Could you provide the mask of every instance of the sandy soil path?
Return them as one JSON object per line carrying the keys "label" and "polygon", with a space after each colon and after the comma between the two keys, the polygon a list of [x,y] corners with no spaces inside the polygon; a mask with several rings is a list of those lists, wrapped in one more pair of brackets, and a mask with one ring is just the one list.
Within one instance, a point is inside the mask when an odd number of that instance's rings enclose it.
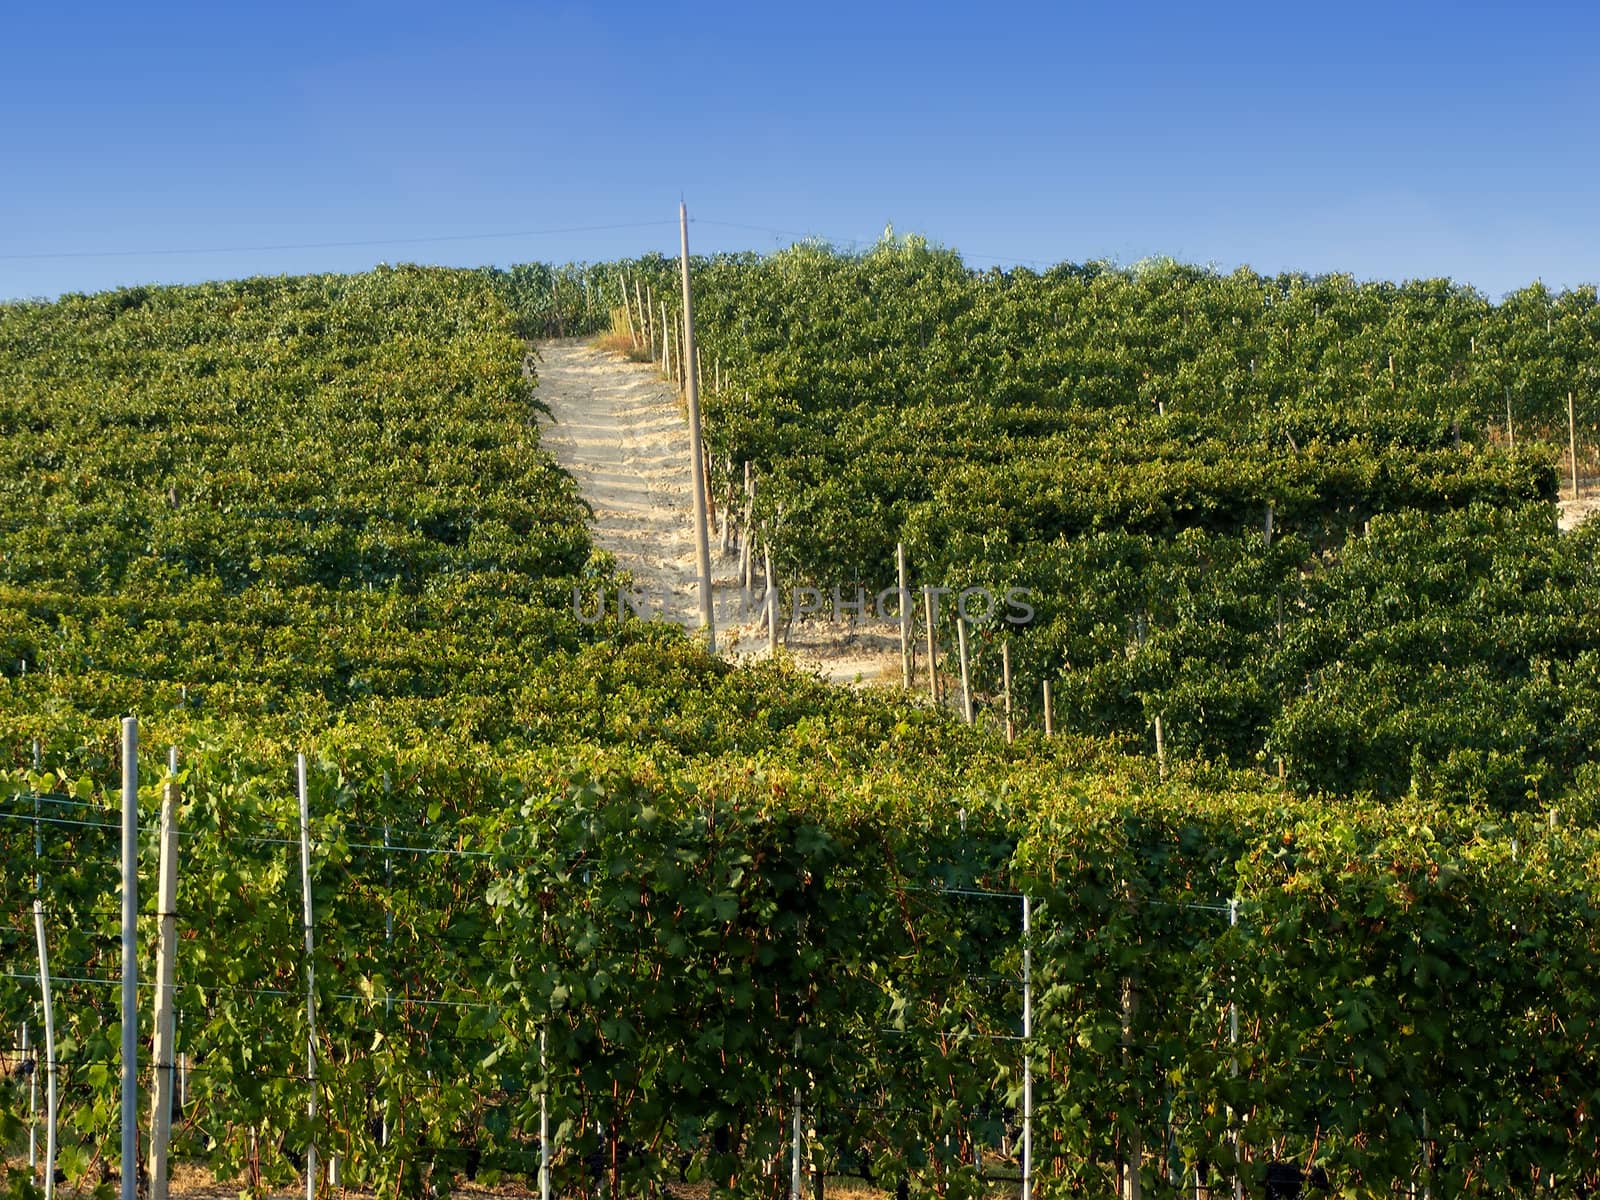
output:
{"label": "sandy soil path", "polygon": [[1558,503],[1560,528],[1567,531],[1594,518],[1595,514],[1600,511],[1600,478],[1580,475],[1581,494],[1575,500],[1569,489],[1563,489]]}
{"label": "sandy soil path", "polygon": [[541,342],[537,394],[551,411],[540,432],[544,444],[576,481],[594,513],[592,536],[601,548],[611,552],[647,598],[650,613],[691,629],[699,625],[686,420],[672,391],[651,369],[589,346],[584,338]]}
{"label": "sandy soil path", "polygon": [[[645,613],[695,631],[700,625],[686,414],[674,390],[651,367],[593,347],[587,339],[556,339],[538,343],[537,395],[551,412],[541,423],[542,442],[576,481],[595,514],[591,533],[598,546],[612,553],[646,599]],[[785,648],[803,665],[841,683],[900,682],[898,644],[881,630],[856,630],[820,623],[786,631]],[[720,651],[737,658],[766,654],[766,629],[741,620],[738,563],[733,556],[720,556],[713,537],[714,605]]]}

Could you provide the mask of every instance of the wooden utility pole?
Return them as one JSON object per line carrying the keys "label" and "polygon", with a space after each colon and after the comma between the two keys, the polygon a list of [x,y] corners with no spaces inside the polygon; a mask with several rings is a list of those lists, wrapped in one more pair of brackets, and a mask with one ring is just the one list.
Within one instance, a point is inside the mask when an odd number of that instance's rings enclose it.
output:
{"label": "wooden utility pole", "polygon": [[[691,478],[694,482],[693,507],[702,622],[709,650],[714,654],[716,649],[705,486],[706,477],[701,434],[698,388],[695,371],[685,371],[690,434]],[[692,297],[687,230],[686,204],[680,202],[681,264],[683,300],[683,337],[681,362],[693,362],[695,353]]]}

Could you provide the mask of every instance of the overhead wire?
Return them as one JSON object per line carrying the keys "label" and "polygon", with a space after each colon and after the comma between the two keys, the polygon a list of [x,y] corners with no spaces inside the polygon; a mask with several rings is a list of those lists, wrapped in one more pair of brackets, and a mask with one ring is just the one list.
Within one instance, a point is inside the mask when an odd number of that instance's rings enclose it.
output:
{"label": "overhead wire", "polygon": [[532,230],[403,238],[388,238],[187,248],[160,248],[120,250],[39,252],[0,254],[0,261],[10,261],[250,253],[313,249],[358,248],[521,238],[670,226],[677,222],[660,219],[654,220]]}

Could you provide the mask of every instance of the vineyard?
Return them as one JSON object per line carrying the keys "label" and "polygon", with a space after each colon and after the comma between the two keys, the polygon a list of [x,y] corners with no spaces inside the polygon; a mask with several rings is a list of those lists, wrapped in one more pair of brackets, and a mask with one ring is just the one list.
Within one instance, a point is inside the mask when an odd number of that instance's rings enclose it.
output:
{"label": "vineyard", "polygon": [[[1595,787],[1600,655],[1594,528],[1559,533],[1554,514],[1569,389],[1591,446],[1600,320],[1593,293],[1519,292],[1497,305],[1453,286],[1216,274],[1169,264],[979,273],[911,238],[853,256],[813,247],[694,263],[713,500],[735,511],[748,462],[755,488],[744,539],[762,534],[785,586],[890,588],[903,543],[920,585],[1029,588],[1037,619],[974,627],[975,721],[892,690],[836,690],[777,661],[734,667],[661,622],[579,619],[573,596],[626,583],[586,534],[584,499],[540,444],[537,336],[606,331],[651,343],[674,325],[674,264],[661,260],[472,272],[416,268],[119,292],[0,307],[0,671],[0,1009],[10,1030],[0,1123],[12,1196],[36,1196],[46,1077],[60,1093],[56,1159],[67,1189],[107,1188],[119,1129],[119,716],[139,715],[141,1124],[157,1070],[177,1079],[172,1153],[257,1196],[293,1188],[315,1150],[314,1190],[439,1196],[468,1178],[616,1199],[690,1186],[770,1198],[848,1175],[901,1194],[1014,1195],[1026,1157],[1032,1192],[1048,1196],[1285,1194],[1287,1173],[1346,1196],[1586,1195],[1600,1186]],[[178,808],[176,1039],[170,1064],[152,1061],[159,811],[170,787]],[[1017,677],[1017,740],[1000,732],[1001,646]],[[43,950],[53,985],[53,1054],[41,1054]],[[1038,686],[1054,685],[1056,737],[1042,736]],[[302,836],[295,755],[308,755]],[[932,634],[947,655],[956,639],[948,612]]]}

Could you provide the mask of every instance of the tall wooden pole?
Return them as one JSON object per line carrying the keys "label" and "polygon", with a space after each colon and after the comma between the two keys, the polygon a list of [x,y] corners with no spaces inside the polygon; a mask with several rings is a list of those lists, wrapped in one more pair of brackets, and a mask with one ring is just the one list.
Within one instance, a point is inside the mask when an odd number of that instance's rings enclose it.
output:
{"label": "tall wooden pole", "polygon": [[[700,585],[701,615],[709,650],[715,654],[716,646],[705,488],[705,472],[701,434],[698,383],[695,371],[684,371],[690,431],[691,477],[695,482],[693,498],[697,561]],[[681,265],[683,300],[683,339],[681,362],[695,363],[694,328],[687,229],[686,205],[680,201]]]}
{"label": "tall wooden pole", "polygon": [[1049,680],[1044,680],[1042,687],[1044,726],[1046,738],[1054,735],[1052,684]]}
{"label": "tall wooden pole", "polygon": [[930,699],[936,706],[939,702],[937,645],[935,635],[934,597],[930,588],[924,585],[923,592],[929,664],[929,685]]}

